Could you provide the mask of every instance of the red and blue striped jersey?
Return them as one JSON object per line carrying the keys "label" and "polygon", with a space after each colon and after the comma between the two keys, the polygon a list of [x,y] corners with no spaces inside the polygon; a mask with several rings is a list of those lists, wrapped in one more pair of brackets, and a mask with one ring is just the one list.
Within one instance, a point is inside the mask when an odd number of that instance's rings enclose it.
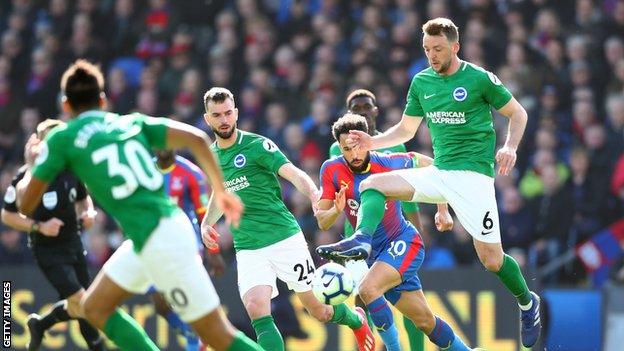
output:
{"label": "red and blue striped jersey", "polygon": [[172,199],[187,215],[191,220],[196,228],[201,221],[207,209],[208,199],[208,189],[206,181],[206,177],[201,169],[183,156],[175,155],[175,161],[169,168],[162,170],[164,181],[164,190]]}
{"label": "red and blue striped jersey", "polygon": [[[360,197],[359,186],[362,181],[372,174],[388,172],[394,170],[414,168],[417,163],[417,157],[415,153],[400,153],[386,154],[371,152],[369,164],[367,170],[361,173],[354,173],[349,167],[343,156],[337,156],[325,161],[321,167],[320,176],[322,199],[334,200],[335,194],[342,187],[346,187],[346,205],[344,210],[348,220],[354,228],[357,220],[357,215],[360,204]],[[385,214],[380,224],[373,235],[373,253],[370,257],[375,257],[378,251],[406,230],[416,230],[412,224],[406,220],[401,210],[401,201],[387,201]]]}

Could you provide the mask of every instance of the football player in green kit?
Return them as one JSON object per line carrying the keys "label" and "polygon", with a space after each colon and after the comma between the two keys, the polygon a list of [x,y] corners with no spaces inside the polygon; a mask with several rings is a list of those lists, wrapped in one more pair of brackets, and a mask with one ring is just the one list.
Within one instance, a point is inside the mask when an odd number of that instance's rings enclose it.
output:
{"label": "football player in green kit", "polygon": [[219,206],[229,220],[238,222],[243,208],[239,199],[225,191],[220,170],[209,148],[209,138],[202,130],[169,119],[149,117],[138,113],[124,116],[105,111],[104,78],[99,68],[85,60],[77,60],[64,72],[61,82],[64,109],[72,116],[68,123],[55,129],[47,135],[44,141],[29,149],[36,157],[33,168],[18,185],[18,209],[27,216],[37,207],[48,184],[63,170],[68,169],[83,182],[100,206],[115,219],[128,239],[118,248],[99,273],[81,301],[81,306],[88,321],[101,330],[123,351],[159,350],[138,323],[118,306],[133,293],[144,294],[152,284],[163,295],[180,318],[191,325],[205,344],[211,345],[215,350],[241,351],[264,350],[234,328],[225,317],[218,296],[198,255],[198,244],[190,219],[168,198],[163,189],[163,177],[152,161],[154,149],[189,148],[212,182],[213,190]]}
{"label": "football player in green kit", "polygon": [[[317,252],[324,257],[363,259],[370,254],[371,235],[383,217],[385,199],[432,203],[448,203],[454,210],[463,227],[470,233],[479,259],[488,270],[496,275],[518,301],[521,318],[521,339],[525,347],[533,346],[538,340],[541,328],[538,295],[529,290],[517,262],[502,249],[494,182],[494,164],[499,163],[499,174],[508,175],[516,162],[516,152],[527,122],[527,113],[524,109],[495,75],[478,66],[459,59],[457,55],[460,46],[458,29],[450,19],[436,18],[423,25],[423,47],[430,66],[414,76],[409,89],[405,111],[401,121],[386,132],[372,137],[359,131],[351,131],[349,146],[369,150],[378,149],[408,141],[414,136],[421,121],[425,118],[432,137],[435,164],[428,167],[390,172],[372,176],[360,185],[361,201],[356,231],[353,236],[335,244],[318,247]],[[491,107],[510,119],[508,133],[503,147],[495,153],[496,141]],[[436,215],[436,222],[451,222],[450,216]],[[426,325],[418,328],[428,333],[439,326]],[[441,344],[448,344],[443,330],[439,336]]]}
{"label": "football player in green kit", "polygon": [[[332,306],[321,303],[312,293],[311,284],[315,268],[304,236],[295,218],[283,202],[278,176],[290,182],[316,206],[319,195],[317,187],[309,176],[290,162],[273,141],[262,136],[237,129],[238,112],[232,93],[225,88],[213,87],[204,95],[205,119],[215,135],[216,141],[211,146],[223,171],[227,191],[236,194],[243,202],[245,210],[238,227],[230,226],[236,252],[239,293],[257,336],[258,343],[267,350],[284,351],[285,347],[283,339],[271,315],[271,299],[277,296],[276,278],[284,281],[296,294],[304,306],[317,320],[345,325],[353,330],[360,351],[374,351],[374,337],[361,308],[352,309],[343,304]],[[202,222],[202,237],[208,249],[216,245],[216,233],[212,226],[222,216],[211,199],[209,210]]]}
{"label": "football player in green kit", "polygon": [[[364,89],[358,89],[351,92],[346,99],[346,105],[348,112],[360,115],[366,119],[370,135],[376,135],[380,133],[377,129],[376,121],[379,113],[376,96],[371,91]],[[411,351],[420,351],[424,350],[424,336],[422,332],[414,326],[413,322],[408,317],[403,317],[405,329],[407,332]],[[413,202],[403,202],[402,207],[407,219],[415,226],[419,233],[423,234],[423,230],[419,215],[419,208],[417,203]],[[346,262],[346,267],[352,272],[354,277],[362,278],[368,269],[365,261],[361,260],[355,261],[351,260]],[[400,144],[377,150],[376,151],[384,153],[407,152],[406,148],[404,144]],[[337,141],[330,146],[329,157],[342,156],[339,144]],[[344,226],[344,238],[348,237],[352,235],[354,231],[349,221],[345,221]],[[356,304],[360,306],[364,305],[356,294]],[[369,321],[369,325],[373,325],[368,312],[366,310]]]}

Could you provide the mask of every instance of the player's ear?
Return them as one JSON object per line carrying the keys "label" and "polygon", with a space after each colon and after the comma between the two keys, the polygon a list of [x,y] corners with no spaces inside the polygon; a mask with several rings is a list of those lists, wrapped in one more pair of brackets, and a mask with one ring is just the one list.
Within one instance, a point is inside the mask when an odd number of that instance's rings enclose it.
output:
{"label": "player's ear", "polygon": [[451,47],[454,53],[456,54],[458,53],[460,49],[460,45],[458,41],[453,43],[452,43]]}
{"label": "player's ear", "polygon": [[239,112],[238,108],[234,108],[235,121],[239,120],[238,119],[238,112]]}
{"label": "player's ear", "polygon": [[68,101],[67,97],[64,94],[61,98],[61,104],[63,111],[63,112],[70,113],[71,113],[72,109],[71,106]]}
{"label": "player's ear", "polygon": [[107,106],[107,98],[104,92],[101,92],[99,98],[98,104],[101,110],[105,110]]}

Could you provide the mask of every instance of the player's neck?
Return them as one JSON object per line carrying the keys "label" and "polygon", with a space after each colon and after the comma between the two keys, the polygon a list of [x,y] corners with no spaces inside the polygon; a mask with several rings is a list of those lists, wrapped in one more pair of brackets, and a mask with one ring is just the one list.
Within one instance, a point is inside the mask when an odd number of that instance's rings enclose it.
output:
{"label": "player's neck", "polygon": [[451,60],[451,63],[449,67],[446,72],[442,73],[439,73],[440,76],[444,76],[447,77],[452,75],[456,73],[460,68],[461,64],[461,60],[456,56]]}
{"label": "player's neck", "polygon": [[221,149],[225,149],[230,147],[235,144],[236,141],[239,135],[239,131],[238,129],[234,129],[234,131],[230,137],[228,138],[222,138],[217,135],[216,134],[216,138],[217,146]]}

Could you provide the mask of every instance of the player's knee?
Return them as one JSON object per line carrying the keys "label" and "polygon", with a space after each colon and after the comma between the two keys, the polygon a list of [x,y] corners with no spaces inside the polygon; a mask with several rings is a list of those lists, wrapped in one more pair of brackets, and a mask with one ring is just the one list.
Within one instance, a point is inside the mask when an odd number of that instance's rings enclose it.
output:
{"label": "player's knee", "polygon": [[502,265],[503,257],[501,253],[500,255],[496,252],[492,251],[488,251],[480,254],[479,257],[481,262],[486,269],[491,272],[498,272]]}
{"label": "player's knee", "polygon": [[365,179],[360,183],[359,188],[360,193],[368,189],[375,189],[377,186],[377,182],[374,180],[376,179],[375,175],[371,175],[371,176]]}
{"label": "player's knee", "polygon": [[367,280],[363,280],[360,285],[358,289],[358,293],[360,297],[365,304],[369,304],[378,298],[383,295],[383,291],[378,287],[374,283]]}
{"label": "player's knee", "polygon": [[331,320],[333,309],[331,306],[323,304],[319,304],[319,305],[312,308],[308,309],[308,311],[314,318],[323,323],[328,322]]}
{"label": "player's knee", "polygon": [[256,319],[260,317],[265,316],[270,314],[270,301],[265,301],[263,299],[256,297],[248,297],[244,303],[245,308],[249,315],[252,319]]}

